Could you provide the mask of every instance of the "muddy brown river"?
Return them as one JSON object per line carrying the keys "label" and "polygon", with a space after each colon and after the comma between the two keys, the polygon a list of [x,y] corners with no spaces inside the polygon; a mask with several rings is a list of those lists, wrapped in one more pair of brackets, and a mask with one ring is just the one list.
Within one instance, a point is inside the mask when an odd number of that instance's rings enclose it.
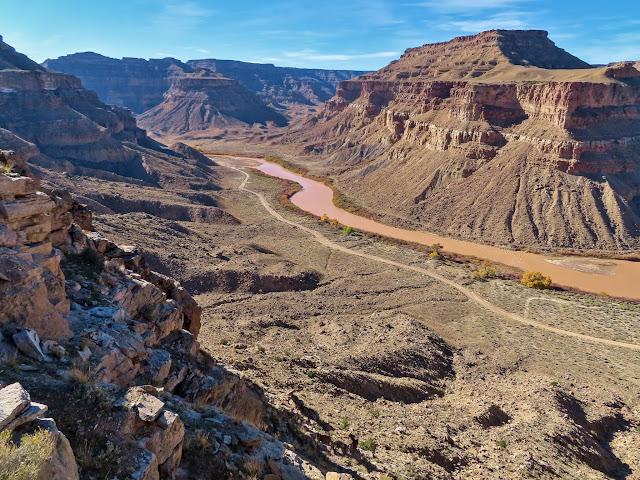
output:
{"label": "muddy brown river", "polygon": [[336,207],[333,203],[333,191],[323,183],[300,176],[278,165],[256,158],[225,157],[224,163],[237,167],[241,166],[255,168],[271,176],[294,181],[302,185],[302,190],[291,197],[292,203],[303,210],[318,216],[325,214],[330,218],[362,231],[374,233],[401,240],[427,245],[441,243],[444,251],[481,258],[519,268],[526,271],[533,270],[550,276],[555,284],[577,288],[588,292],[597,293],[605,292],[614,296],[636,299],[640,299],[640,262],[634,262],[618,260],[608,260],[586,257],[560,257],[509,250],[441,236],[389,226],[351,213]]}

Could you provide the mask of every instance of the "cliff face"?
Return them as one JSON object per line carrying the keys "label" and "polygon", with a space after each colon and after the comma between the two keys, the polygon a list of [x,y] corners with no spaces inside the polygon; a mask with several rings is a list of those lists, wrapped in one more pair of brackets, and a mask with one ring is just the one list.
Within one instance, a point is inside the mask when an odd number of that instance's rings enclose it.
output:
{"label": "cliff face", "polygon": [[74,76],[45,69],[0,40],[0,149],[6,152],[4,156],[11,161],[12,156],[57,170],[101,175],[105,172],[141,179],[151,183],[162,183],[163,179],[154,170],[154,165],[167,159],[182,156],[164,148],[147,137],[145,131],[137,127],[136,121],[128,109],[102,103],[95,92],[83,88],[81,81]]}
{"label": "cliff face", "polygon": [[135,58],[114,59],[92,52],[84,52],[46,60],[43,64],[46,68],[71,74],[80,78],[86,88],[94,90],[102,101],[109,104],[124,106],[136,113],[141,113],[156,106],[163,101],[163,95],[171,86],[176,78],[194,71],[191,67],[173,58],[147,60]]}
{"label": "cliff face", "polygon": [[265,124],[270,121],[280,126],[286,125],[286,119],[272,108],[265,105],[252,91],[235,81],[201,68],[195,73],[177,79],[165,95],[165,100],[159,105],[139,116],[140,125],[158,135],[179,134],[244,124]]}
{"label": "cliff face", "polygon": [[193,68],[205,68],[236,80],[255,92],[265,103],[276,106],[284,103],[310,105],[318,105],[324,103],[333,96],[340,81],[351,79],[367,72],[361,71],[339,70],[306,69],[286,67],[277,67],[271,64],[262,64],[250,63],[228,60],[205,59],[201,60],[191,60],[186,63]]}
{"label": "cliff face", "polygon": [[336,95],[322,111],[284,137],[284,141],[301,144],[306,153],[323,154],[338,173],[343,186],[376,211],[391,210],[400,217],[420,221],[430,230],[493,242],[588,248],[634,248],[640,244],[640,72],[630,62],[596,70],[553,45],[544,32],[493,31],[406,51],[402,58],[375,73],[341,83]]}
{"label": "cliff face", "polygon": [[164,95],[178,79],[198,69],[204,68],[234,80],[255,93],[263,103],[279,110],[281,114],[290,117],[294,109],[320,105],[332,97],[340,81],[350,79],[366,72],[355,71],[306,69],[279,67],[269,64],[259,64],[217,59],[190,60],[186,64],[171,58],[146,60],[133,58],[114,59],[90,52],[73,54],[45,61],[43,65],[50,69],[75,75],[80,78],[86,87],[96,91],[101,99],[107,103],[124,106],[139,114],[151,109],[164,101]]}

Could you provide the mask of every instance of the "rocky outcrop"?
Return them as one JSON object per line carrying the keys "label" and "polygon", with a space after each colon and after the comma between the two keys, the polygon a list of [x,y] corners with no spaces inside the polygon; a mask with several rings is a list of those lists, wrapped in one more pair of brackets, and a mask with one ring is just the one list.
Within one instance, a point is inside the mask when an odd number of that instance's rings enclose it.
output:
{"label": "rocky outcrop", "polygon": [[140,115],[138,119],[141,125],[157,135],[178,134],[201,131],[213,128],[223,128],[235,125],[248,124],[248,125],[273,123],[281,126],[286,124],[286,119],[270,107],[263,104],[254,93],[234,80],[227,78],[204,69],[200,69],[194,74],[184,76],[176,80],[165,95],[165,101]]}
{"label": "rocky outcrop", "polygon": [[0,323],[5,324],[11,323],[20,327],[36,329],[37,333],[46,338],[57,338],[71,335],[65,316],[69,313],[70,304],[65,295],[64,284],[65,279],[60,266],[62,256],[59,251],[54,251],[51,239],[52,233],[71,226],[71,214],[67,211],[56,216],[52,215],[55,204],[49,196],[36,191],[36,183],[32,178],[0,174],[0,296],[3,300],[0,315]]}
{"label": "rocky outcrop", "polygon": [[323,110],[303,124],[290,129],[283,141],[301,145],[303,153],[323,155],[339,179],[338,185],[364,201],[371,210],[389,212],[390,205],[397,216],[420,222],[432,231],[491,242],[563,247],[625,249],[640,246],[640,163],[640,72],[631,62],[598,69],[590,66],[553,45],[544,32],[496,30],[409,50],[399,59],[377,72],[341,83],[336,95]]}
{"label": "rocky outcrop", "polygon": [[59,190],[38,192],[33,178],[4,173],[0,177],[0,227],[4,244],[0,251],[0,360],[23,363],[21,378],[35,386],[71,435],[69,442],[50,419],[41,419],[48,406],[34,403],[18,383],[0,390],[0,430],[12,430],[16,444],[20,446],[20,436],[41,428],[53,434],[52,454],[42,465],[40,480],[79,478],[72,447],[79,456],[80,471],[84,474],[104,472],[123,478],[172,479],[200,477],[204,447],[208,468],[234,475],[248,464],[287,478],[304,478],[292,452],[287,452],[283,444],[249,424],[222,413],[219,408],[261,425],[266,402],[260,391],[217,364],[216,360],[200,349],[197,339],[201,322],[201,308],[177,280],[151,271],[138,248],[115,244],[92,229],[90,212]]}

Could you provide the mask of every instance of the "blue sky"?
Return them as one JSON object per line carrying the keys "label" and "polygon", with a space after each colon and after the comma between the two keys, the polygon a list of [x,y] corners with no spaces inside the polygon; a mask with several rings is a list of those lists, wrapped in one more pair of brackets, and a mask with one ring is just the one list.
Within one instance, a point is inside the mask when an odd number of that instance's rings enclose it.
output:
{"label": "blue sky", "polygon": [[125,56],[151,58],[171,56],[184,60],[199,58],[232,59],[288,66],[374,70],[384,66],[408,48],[494,28],[547,30],[557,45],[591,63],[601,63],[640,58],[640,1],[605,2],[601,0],[565,1],[557,0],[345,0],[293,1],[146,0],[76,1],[30,0],[26,1],[4,0],[0,17],[0,31],[5,41],[37,61],[80,51],[92,51],[118,58]]}

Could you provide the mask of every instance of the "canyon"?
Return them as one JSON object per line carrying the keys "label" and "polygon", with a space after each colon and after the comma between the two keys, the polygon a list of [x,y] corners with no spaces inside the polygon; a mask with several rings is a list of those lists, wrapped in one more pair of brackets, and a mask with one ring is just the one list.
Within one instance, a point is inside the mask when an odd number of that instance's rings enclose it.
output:
{"label": "canyon", "polygon": [[[627,253],[639,247],[637,134],[640,130],[640,69],[633,61],[595,68],[554,46],[545,32],[496,30],[410,50],[379,72],[305,70],[221,60],[117,60],[86,52],[37,64],[0,40],[0,433],[20,449],[39,433],[50,442],[39,465],[41,480],[161,479],[322,480],[632,478],[640,471],[640,330],[638,301],[567,288],[533,289],[522,284],[519,267],[457,254],[430,242],[425,246],[351,228],[339,210],[304,212],[296,202],[315,185],[367,209],[372,220],[403,227],[504,246],[517,258],[519,248],[572,248]],[[249,154],[282,156],[274,160],[318,179],[258,168]],[[575,260],[596,265],[603,286],[622,260]],[[214,149],[244,155],[202,153]]]}
{"label": "canyon", "polygon": [[[81,79],[86,88],[96,91],[103,101],[128,108],[136,114],[141,114],[163,103],[165,95],[176,96],[175,92],[169,93],[170,89],[182,90],[191,87],[199,88],[203,82],[184,80],[199,70],[205,70],[235,81],[225,84],[231,88],[226,91],[220,83],[218,89],[228,97],[225,103],[231,103],[246,112],[272,109],[271,116],[279,118],[277,124],[285,120],[305,116],[332,97],[340,81],[350,79],[366,72],[358,71],[291,68],[229,60],[208,59],[190,60],[185,63],[172,58],[146,60],[135,58],[114,59],[92,52],[83,52],[46,60],[43,64],[46,68],[74,75]],[[245,115],[237,118],[241,123],[263,123],[263,118],[259,115],[255,118]],[[244,92],[240,98],[235,93],[241,90],[240,86],[252,91],[258,99]],[[175,112],[167,112],[165,116],[172,116]],[[248,103],[243,103],[243,97],[248,98]],[[160,137],[168,132],[159,131]]]}

